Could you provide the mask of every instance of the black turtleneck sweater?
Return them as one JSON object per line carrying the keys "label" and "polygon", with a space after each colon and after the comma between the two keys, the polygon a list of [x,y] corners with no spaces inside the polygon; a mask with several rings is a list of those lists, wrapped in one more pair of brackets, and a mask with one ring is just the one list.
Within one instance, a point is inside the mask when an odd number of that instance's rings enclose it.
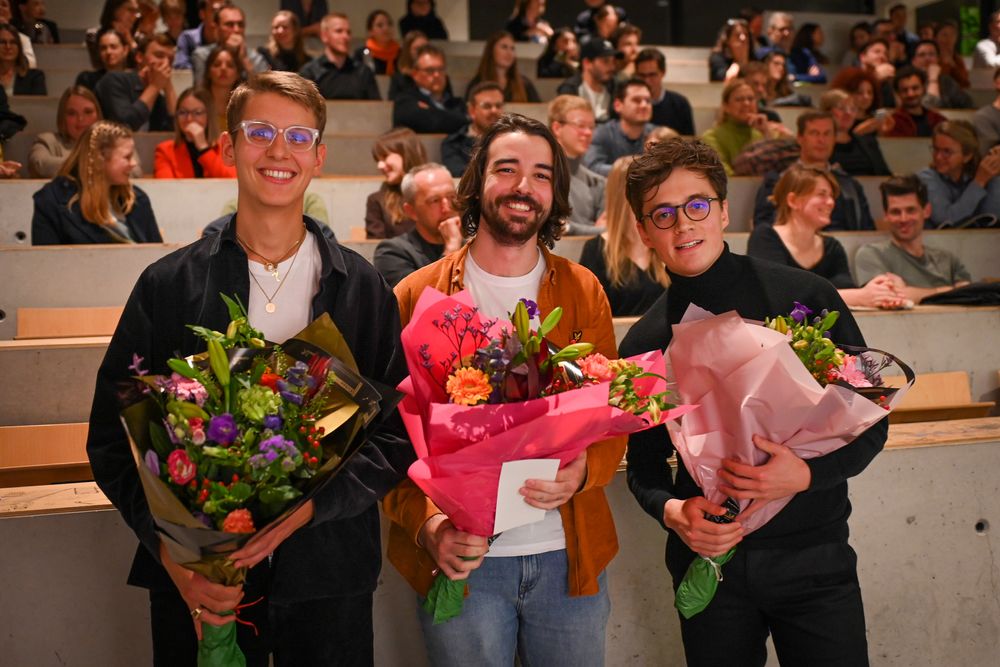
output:
{"label": "black turtleneck sweater", "polygon": [[[655,349],[665,349],[671,339],[671,326],[680,321],[689,304],[693,303],[715,314],[736,310],[743,318],[755,320],[790,312],[796,300],[818,313],[821,309],[838,310],[841,315],[831,332],[832,340],[839,344],[863,346],[864,340],[853,317],[833,286],[826,280],[808,272],[730,253],[727,245],[720,257],[704,274],[691,278],[671,274],[671,287],[631,329],[621,345],[620,354],[624,357]],[[864,470],[883,447],[888,433],[888,421],[884,419],[856,438],[853,442],[827,455],[806,461],[811,471],[810,488],[796,495],[782,511],[764,526],[746,537],[740,544],[741,548],[802,548],[822,543],[846,540],[848,535],[847,519],[850,513],[846,480]],[[665,502],[673,498],[684,499],[702,494],[684,466],[678,465],[676,479],[672,479],[667,459],[674,450],[664,426],[631,435],[627,454],[629,487],[645,511],[662,523]],[[688,548],[673,534],[670,549]]]}

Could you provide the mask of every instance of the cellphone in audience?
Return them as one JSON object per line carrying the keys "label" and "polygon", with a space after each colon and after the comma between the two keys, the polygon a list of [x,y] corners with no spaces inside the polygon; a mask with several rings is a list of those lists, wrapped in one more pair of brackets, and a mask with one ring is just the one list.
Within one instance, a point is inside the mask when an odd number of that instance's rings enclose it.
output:
{"label": "cellphone in audience", "polygon": [[887,108],[881,108],[876,110],[874,115],[875,119],[881,121],[890,116],[891,110]]}

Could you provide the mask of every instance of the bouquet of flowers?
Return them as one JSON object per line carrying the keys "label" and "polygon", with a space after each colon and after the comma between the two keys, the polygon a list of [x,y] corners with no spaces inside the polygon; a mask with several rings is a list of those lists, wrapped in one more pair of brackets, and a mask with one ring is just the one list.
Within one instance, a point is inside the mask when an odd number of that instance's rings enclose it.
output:
{"label": "bouquet of flowers", "polygon": [[[535,303],[521,299],[507,322],[483,321],[465,291],[450,297],[429,288],[423,292],[401,337],[411,375],[398,386],[404,395],[399,409],[419,459],[407,471],[411,479],[433,500],[460,530],[487,537],[495,535],[498,483],[504,462],[528,459],[558,458],[564,466],[595,441],[648,428],[692,409],[667,403],[664,361],[659,352],[613,361],[593,352],[593,345],[579,340],[559,349],[546,338],[561,318],[561,308],[554,308],[533,331],[529,323],[538,313]],[[460,614],[466,584],[438,575],[424,605],[439,623]]]}
{"label": "bouquet of flowers", "polygon": [[[245,579],[245,568],[236,568],[227,557],[255,534],[272,529],[296,510],[358,450],[390,411],[398,394],[361,377],[348,346],[326,313],[302,332],[279,347],[265,344],[262,334],[249,325],[243,305],[222,295],[232,319],[225,333],[189,325],[207,343],[207,353],[193,357],[168,359],[171,376],[149,375],[138,356],[132,360],[140,400],[121,411],[144,491],[160,537],[175,561],[217,583],[236,586]],[[245,665],[245,659],[236,644],[235,624],[218,627],[205,624],[199,648],[199,665]]]}
{"label": "bouquet of flowers", "polygon": [[[913,382],[913,371],[891,354],[873,349],[836,345],[828,336],[840,313],[824,311],[810,321],[811,310],[797,302],[790,315],[767,318],[763,324],[743,321],[734,310],[716,317],[692,304],[680,324],[673,327],[673,338],[666,352],[677,378],[677,388],[682,400],[698,403],[702,409],[686,417],[678,428],[668,424],[673,442],[687,470],[709,500],[729,510],[724,517],[706,517],[719,522],[732,522],[750,503],[729,498],[720,491],[717,473],[725,457],[751,465],[763,465],[769,456],[751,444],[755,434],[786,446],[804,460],[821,456],[843,447],[888,414]],[[710,602],[722,578],[721,568],[735,553],[735,547],[725,554],[712,558],[702,556],[692,562],[675,596],[675,606],[687,619],[703,610]],[[791,501],[791,496],[770,501],[744,520],[745,535],[763,526]],[[908,381],[904,388],[884,387],[879,373],[893,363],[901,368]]]}

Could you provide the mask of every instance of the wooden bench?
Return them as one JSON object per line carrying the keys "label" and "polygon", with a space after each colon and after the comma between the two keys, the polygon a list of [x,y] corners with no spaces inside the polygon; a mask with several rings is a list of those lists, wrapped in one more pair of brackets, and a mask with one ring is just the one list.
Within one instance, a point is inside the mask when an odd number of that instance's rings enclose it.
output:
{"label": "wooden bench", "polygon": [[[995,405],[994,401],[972,401],[969,373],[965,371],[952,371],[948,372],[926,373],[918,375],[914,384],[890,415],[890,423],[897,424],[962,419],[972,419],[986,417]],[[902,376],[886,376],[882,379],[888,387],[900,387],[906,382]]]}
{"label": "wooden bench", "polygon": [[88,423],[0,426],[0,487],[15,487],[70,482],[91,481],[93,476],[86,453]]}
{"label": "wooden bench", "polygon": [[113,334],[121,315],[123,306],[107,307],[45,308],[19,308],[17,315],[17,332],[14,339],[74,338],[81,337],[108,336]]}

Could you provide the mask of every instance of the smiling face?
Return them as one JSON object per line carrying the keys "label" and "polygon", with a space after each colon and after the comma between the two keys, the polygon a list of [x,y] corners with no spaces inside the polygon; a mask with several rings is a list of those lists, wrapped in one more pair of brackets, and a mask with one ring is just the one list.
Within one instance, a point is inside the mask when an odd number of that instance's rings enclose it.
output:
{"label": "smiling face", "polygon": [[379,44],[387,44],[394,39],[393,22],[391,18],[385,13],[378,13],[374,19],[369,33],[369,37]]}
{"label": "smiling face", "polygon": [[873,87],[869,81],[862,81],[858,86],[857,90],[852,95],[855,105],[859,113],[867,113],[873,105],[874,99],[874,91]]}
{"label": "smiling face", "polygon": [[853,126],[857,113],[855,105],[849,98],[836,106],[831,111],[835,121],[838,132],[848,132]]}
{"label": "smiling face", "polygon": [[584,109],[576,109],[566,112],[564,121],[553,121],[552,130],[558,142],[568,157],[574,159],[583,155],[591,145],[594,132],[596,127],[594,115],[591,111]]}
{"label": "smiling face", "polygon": [[321,39],[328,50],[336,57],[345,57],[349,54],[351,35],[351,30],[349,22],[345,19],[338,17],[325,20],[322,24]]}
{"label": "smiling face", "polygon": [[799,195],[789,192],[787,200],[793,219],[817,231],[829,225],[831,220],[831,215],[835,205],[834,188],[826,177],[816,177],[812,191]]}
{"label": "smiling face", "polygon": [[885,219],[889,226],[892,237],[899,243],[909,242],[921,236],[924,226],[925,220],[930,217],[931,207],[929,201],[926,205],[921,206],[916,192],[898,196],[887,195],[887,205],[885,211]]}
{"label": "smiling face", "polygon": [[402,180],[404,173],[404,158],[398,153],[391,152],[376,161],[376,168],[384,175],[386,182],[390,185],[398,185]]}
{"label": "smiling face", "polygon": [[74,144],[88,127],[98,120],[98,111],[96,105],[87,98],[72,94],[68,99],[65,107],[64,120],[68,137]]}
{"label": "smiling face", "polygon": [[621,37],[618,41],[616,48],[623,56],[621,61],[622,65],[634,63],[639,52],[639,36],[634,33],[630,33]]}
{"label": "smiling face", "polygon": [[119,139],[104,157],[105,174],[109,185],[114,186],[123,186],[129,184],[130,174],[136,164],[134,140],[128,137],[127,139]]}
{"label": "smiling face", "polygon": [[871,45],[859,56],[859,62],[865,67],[872,69],[880,65],[888,63],[888,50],[884,43],[879,42]]}
{"label": "smiling face", "polygon": [[482,90],[467,104],[468,112],[472,125],[478,132],[483,133],[494,123],[498,120],[503,111],[504,105],[503,93],[498,90]]}
{"label": "smiling face", "polygon": [[900,100],[901,107],[911,112],[918,112],[922,107],[922,99],[925,93],[925,86],[917,75],[901,79],[896,86],[896,93]]}
{"label": "smiling face", "polygon": [[290,50],[294,47],[295,35],[294,28],[290,17],[283,13],[279,13],[273,18],[271,26],[271,35],[278,47],[284,50]]}
{"label": "smiling face", "polygon": [[626,88],[625,95],[622,100],[615,100],[613,108],[625,125],[642,125],[650,121],[652,114],[651,96],[650,92],[645,86],[637,85],[631,85]]}
{"label": "smiling face", "polygon": [[548,219],[553,203],[553,156],[549,143],[542,137],[516,131],[496,137],[490,144],[487,155],[486,171],[481,196],[481,222],[479,232],[488,234],[498,245],[521,246],[534,240],[543,222]]}
{"label": "smiling face", "polygon": [[938,51],[933,44],[926,43],[917,45],[910,63],[917,68],[926,71],[930,65],[938,64]]}
{"label": "smiling face", "polygon": [[[253,209],[268,208],[297,208],[301,214],[302,199],[314,173],[320,169],[325,158],[326,146],[318,143],[308,151],[296,152],[291,150],[280,131],[269,146],[265,147],[250,144],[240,129],[234,128],[233,133],[223,133],[221,139],[223,160],[229,165],[236,167],[239,193],[239,206]],[[265,121],[280,129],[292,126],[317,127],[317,119],[309,109],[276,93],[266,92],[255,94],[247,100],[240,119]]]}
{"label": "smiling face", "polygon": [[512,38],[506,36],[499,39],[493,46],[493,58],[496,66],[505,70],[509,68],[515,62],[516,58],[515,44]]}
{"label": "smiling face", "polygon": [[728,99],[723,104],[723,109],[726,116],[730,119],[737,123],[748,124],[750,119],[757,111],[756,95],[750,85],[740,85],[731,91]]}
{"label": "smiling face", "polygon": [[[642,242],[654,251],[670,272],[680,276],[693,277],[703,273],[714,264],[724,249],[723,230],[729,225],[728,202],[711,201],[709,214],[701,221],[694,222],[680,209],[677,213],[677,222],[672,228],[664,230],[657,227],[646,217],[637,223],[637,231]],[[651,192],[643,193],[643,216],[648,216],[652,212],[665,206],[681,207],[694,197],[715,198],[718,194],[705,177],[700,174],[684,168],[677,168]]]}
{"label": "smiling face", "polygon": [[932,140],[932,165],[935,171],[955,181],[961,177],[965,164],[971,160],[973,156],[963,154],[962,146],[960,142],[944,134],[936,134]]}

